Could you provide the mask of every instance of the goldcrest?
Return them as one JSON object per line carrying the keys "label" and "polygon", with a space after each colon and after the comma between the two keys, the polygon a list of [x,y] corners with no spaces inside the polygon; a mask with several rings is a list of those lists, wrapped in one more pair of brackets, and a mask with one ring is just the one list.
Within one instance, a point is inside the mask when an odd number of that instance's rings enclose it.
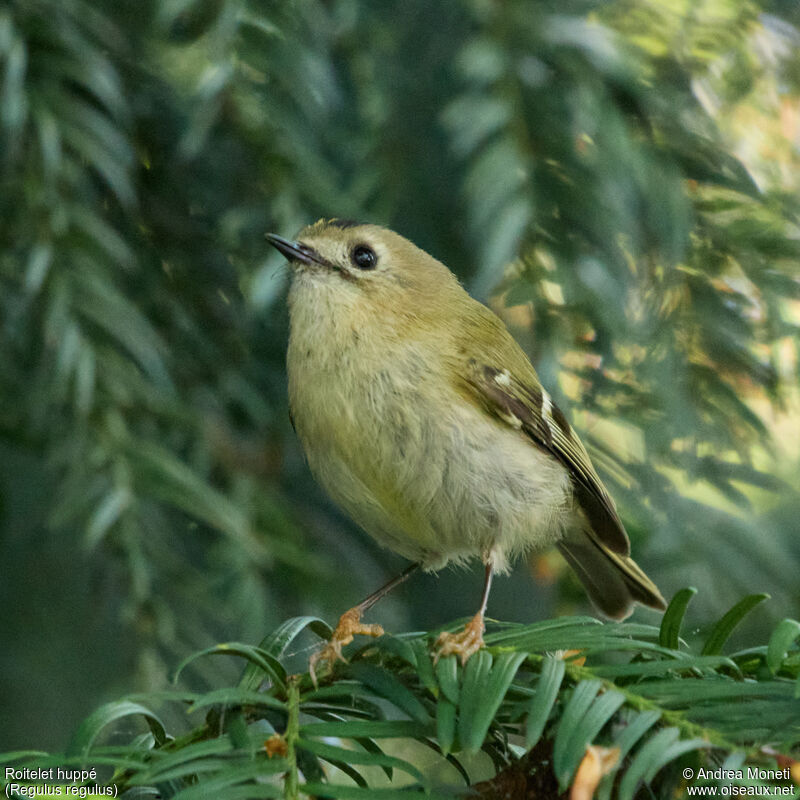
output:
{"label": "goldcrest", "polygon": [[267,237],[293,267],[289,297],[290,331],[287,360],[291,416],[312,472],[334,501],[381,544],[431,571],[479,557],[487,567],[487,575],[506,572],[515,556],[556,545],[576,572],[595,605],[606,617],[625,618],[636,601],[663,610],[664,600],[656,587],[630,557],[629,539],[615,507],[579,438],[541,383],[527,357],[494,312],[472,298],[446,266],[397,233],[377,225],[332,219],[309,225],[292,241],[271,234]]}

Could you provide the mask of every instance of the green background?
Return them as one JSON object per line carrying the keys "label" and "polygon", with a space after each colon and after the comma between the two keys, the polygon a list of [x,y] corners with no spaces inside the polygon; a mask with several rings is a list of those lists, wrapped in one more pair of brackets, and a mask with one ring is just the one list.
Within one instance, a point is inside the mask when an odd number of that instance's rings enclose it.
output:
{"label": "green background", "polygon": [[[714,619],[746,592],[769,591],[774,599],[752,616],[755,629],[799,612],[797,328],[800,312],[797,146],[800,114],[797,12],[794,3],[734,0],[623,2],[321,2],[12,0],[0,7],[0,704],[0,749],[60,748],[95,704],[127,691],[160,689],[182,656],[220,640],[257,641],[285,617],[315,612],[331,620],[404,566],[341,516],[312,481],[289,424],[285,397],[286,269],[262,237],[267,230],[288,236],[320,216],[352,217],[388,224],[448,264],[474,294],[502,313],[586,443],[626,522],[636,557],[667,595],[691,583],[701,590],[690,610],[696,619]],[[474,611],[482,580],[478,568],[416,577],[370,615],[392,630],[424,629]],[[557,559],[545,554],[494,584],[489,615],[523,622],[586,608],[585,596]],[[235,667],[207,660],[194,679],[211,686]]]}

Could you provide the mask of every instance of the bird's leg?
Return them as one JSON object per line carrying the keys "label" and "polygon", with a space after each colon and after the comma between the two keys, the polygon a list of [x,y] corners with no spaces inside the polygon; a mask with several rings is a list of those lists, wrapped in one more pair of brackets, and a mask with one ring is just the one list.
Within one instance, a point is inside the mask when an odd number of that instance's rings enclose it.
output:
{"label": "bird's leg", "polygon": [[484,646],[483,635],[485,629],[484,618],[493,576],[493,562],[487,558],[485,572],[485,578],[480,608],[473,618],[469,621],[461,632],[457,633],[442,632],[438,637],[436,643],[435,661],[442,657],[452,654],[460,655],[462,666],[476,652]]}
{"label": "bird's leg", "polygon": [[309,661],[309,672],[315,688],[317,684],[315,669],[318,662],[326,662],[331,665],[338,660],[345,661],[341,651],[343,647],[352,642],[355,635],[365,635],[378,638],[384,634],[382,626],[375,624],[365,624],[361,623],[362,614],[368,610],[391,591],[410,577],[419,567],[420,563],[414,563],[407,567],[404,571],[342,615],[328,643],[320,650],[312,655]]}

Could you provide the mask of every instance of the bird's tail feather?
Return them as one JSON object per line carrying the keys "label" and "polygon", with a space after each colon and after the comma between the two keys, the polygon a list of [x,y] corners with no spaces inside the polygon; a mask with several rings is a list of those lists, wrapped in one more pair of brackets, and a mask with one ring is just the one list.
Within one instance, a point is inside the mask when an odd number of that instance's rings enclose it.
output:
{"label": "bird's tail feather", "polygon": [[666,609],[666,602],[656,586],[630,557],[614,553],[597,540],[590,531],[584,529],[571,532],[558,545],[559,549],[582,582],[591,600],[604,615],[619,620],[626,618],[632,612],[635,601],[659,610]]}

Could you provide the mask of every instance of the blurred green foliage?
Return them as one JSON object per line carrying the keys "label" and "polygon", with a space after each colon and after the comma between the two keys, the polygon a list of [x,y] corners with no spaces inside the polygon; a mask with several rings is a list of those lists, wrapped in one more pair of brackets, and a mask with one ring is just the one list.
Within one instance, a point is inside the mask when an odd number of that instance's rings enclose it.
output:
{"label": "blurred green foliage", "polygon": [[[787,147],[767,122],[797,116],[800,58],[795,6],[768,0],[504,2],[464,0],[460,3],[218,0],[7,0],[0,8],[0,600],[0,702],[13,721],[0,734],[7,745],[57,745],[99,697],[121,687],[158,688],[175,660],[218,639],[257,640],[284,617],[307,611],[340,612],[398,567],[336,511],[312,483],[288,424],[285,395],[285,273],[262,239],[267,230],[289,235],[320,215],[364,218],[396,228],[454,268],[473,292],[503,309],[559,403],[571,412],[623,514],[638,558],[667,593],[690,582],[703,586],[695,612],[721,612],[745,591],[770,591],[775,616],[799,613],[797,349],[800,245],[796,140]],[[425,579],[380,614],[398,624],[429,625],[468,610],[480,584],[463,573]],[[584,601],[569,579],[537,593],[520,573],[493,594],[491,614],[525,621]],[[210,663],[204,681],[220,678]]]}
{"label": "blurred green foliage", "polygon": [[[722,656],[731,632],[765,595],[748,595],[718,621],[699,652],[688,651],[679,633],[694,589],[677,593],[658,626],[627,622],[603,624],[591,617],[571,616],[529,624],[500,623],[486,635],[486,646],[461,666],[455,656],[433,659],[434,636],[418,633],[385,636],[348,648],[348,664],[337,663],[318,687],[307,674],[288,673],[307,629],[328,638],[332,631],[323,620],[310,616],[288,619],[257,646],[229,641],[188,656],[178,667],[176,681],[210,656],[233,656],[247,662],[237,683],[202,693],[179,689],[105,703],[84,719],[63,755],[23,752],[0,754],[0,763],[18,769],[98,765],[94,781],[102,787],[112,783],[120,797],[237,800],[248,798],[342,798],[346,800],[476,797],[492,798],[557,797],[633,800],[637,797],[684,797],[686,786],[716,786],[710,793],[798,796],[789,779],[800,763],[792,758],[800,740],[798,621],[784,618],[758,646]],[[178,706],[181,725],[177,730],[161,721],[160,709]]]}

